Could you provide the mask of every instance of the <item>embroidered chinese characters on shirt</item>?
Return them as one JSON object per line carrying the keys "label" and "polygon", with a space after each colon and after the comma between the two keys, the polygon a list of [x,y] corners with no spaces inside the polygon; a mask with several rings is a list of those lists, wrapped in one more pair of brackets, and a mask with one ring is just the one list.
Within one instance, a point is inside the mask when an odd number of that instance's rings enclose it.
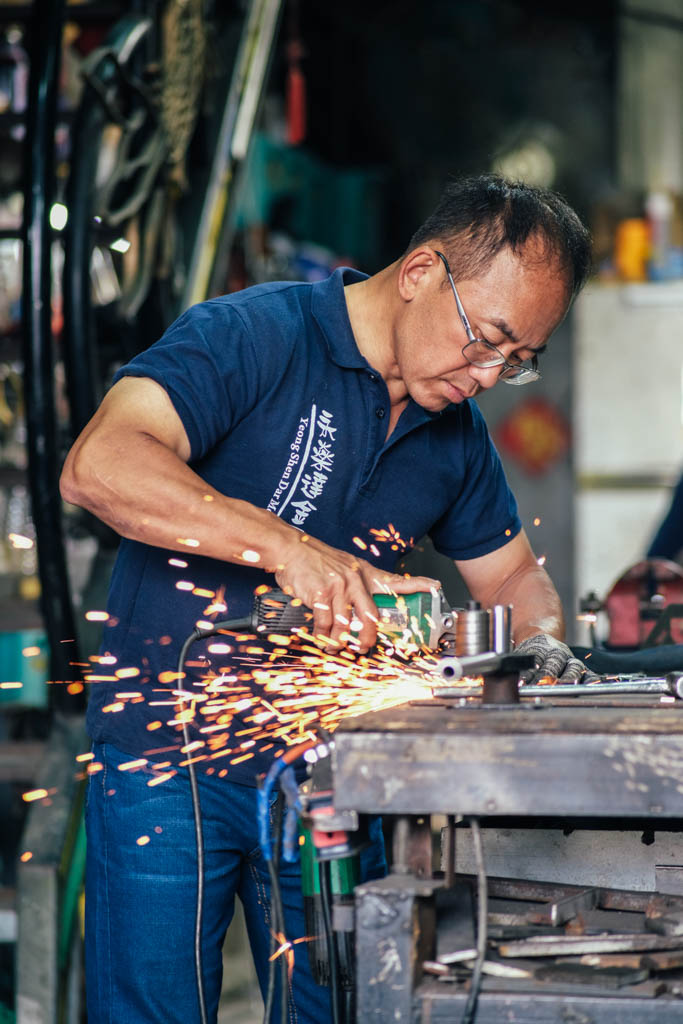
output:
{"label": "embroidered chinese characters on shirt", "polygon": [[[317,407],[313,405],[309,416],[301,417],[294,440],[290,445],[290,454],[280,480],[267,507],[280,517],[291,501],[292,524],[301,527],[311,513],[317,510],[316,500],[320,498],[334,466],[336,426],[332,426],[333,414],[323,408],[318,414]],[[296,468],[296,475],[291,479]]]}

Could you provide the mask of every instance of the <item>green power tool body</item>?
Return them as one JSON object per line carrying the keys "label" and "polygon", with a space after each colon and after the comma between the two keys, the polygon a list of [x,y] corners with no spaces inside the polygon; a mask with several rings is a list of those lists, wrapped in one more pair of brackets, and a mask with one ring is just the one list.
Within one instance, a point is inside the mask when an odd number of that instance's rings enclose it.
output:
{"label": "green power tool body", "polygon": [[[455,630],[455,615],[448,606],[442,591],[435,588],[430,591],[404,594],[382,593],[372,594],[378,613],[378,632],[385,637],[398,639],[434,650]],[[266,628],[275,632],[292,631],[303,627],[310,628],[313,620],[313,612],[303,604],[292,604],[293,599],[282,591],[272,590],[256,598],[252,618],[252,626],[260,632]]]}

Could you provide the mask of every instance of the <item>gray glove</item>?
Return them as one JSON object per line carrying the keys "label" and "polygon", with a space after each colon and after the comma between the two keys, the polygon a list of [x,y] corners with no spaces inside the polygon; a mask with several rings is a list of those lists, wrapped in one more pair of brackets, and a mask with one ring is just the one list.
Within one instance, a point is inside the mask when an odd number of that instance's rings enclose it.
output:
{"label": "gray glove", "polygon": [[584,683],[600,678],[581,661],[574,656],[571,650],[566,644],[547,634],[537,634],[526,639],[515,647],[515,653],[533,655],[536,660],[536,669],[530,669],[521,674],[524,682],[528,684],[536,684],[548,677],[555,679],[560,683]]}

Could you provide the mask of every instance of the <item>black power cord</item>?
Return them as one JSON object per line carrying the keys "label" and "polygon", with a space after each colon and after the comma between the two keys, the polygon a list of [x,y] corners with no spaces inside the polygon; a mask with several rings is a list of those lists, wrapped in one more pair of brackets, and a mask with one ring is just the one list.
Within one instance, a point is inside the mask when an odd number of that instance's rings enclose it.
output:
{"label": "black power cord", "polygon": [[279,958],[274,958],[278,941],[277,935],[285,936],[284,917],[278,876],[284,805],[284,794],[280,791],[275,804],[273,822],[273,860],[267,861],[271,884],[271,958],[269,962],[268,984],[264,1015],[264,1024],[270,1024],[274,999],[276,970],[280,965],[282,990],[281,999],[281,1021],[286,1022],[288,984],[286,959],[282,953]]}
{"label": "black power cord", "polygon": [[[191,756],[187,766],[192,798],[197,858],[197,893],[194,940],[194,951],[196,982],[201,1024],[208,1024],[203,977],[201,939],[203,912],[204,874],[204,849],[200,799],[195,767]],[[183,688],[184,668],[187,653],[191,645],[198,640],[207,638],[227,629],[241,629],[250,628],[252,618],[244,618],[219,622],[210,629],[196,628],[183,643],[178,660],[176,693],[186,694],[189,698],[196,696]],[[183,716],[182,731],[185,748],[189,746],[190,738],[187,724]]]}

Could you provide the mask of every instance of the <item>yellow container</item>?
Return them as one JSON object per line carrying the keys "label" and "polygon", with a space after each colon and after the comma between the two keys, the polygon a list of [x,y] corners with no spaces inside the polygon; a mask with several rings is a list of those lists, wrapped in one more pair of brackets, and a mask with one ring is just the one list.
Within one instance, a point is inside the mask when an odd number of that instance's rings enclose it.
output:
{"label": "yellow container", "polygon": [[650,239],[648,223],[644,218],[629,218],[618,222],[615,238],[614,261],[619,278],[624,281],[635,282],[647,280],[647,264],[650,253]]}

